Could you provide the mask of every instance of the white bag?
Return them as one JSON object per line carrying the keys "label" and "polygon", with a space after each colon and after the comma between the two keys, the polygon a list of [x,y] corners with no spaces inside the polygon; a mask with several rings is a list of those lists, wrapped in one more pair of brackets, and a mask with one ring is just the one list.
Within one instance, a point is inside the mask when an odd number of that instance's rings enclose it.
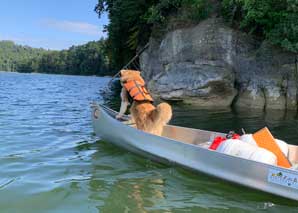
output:
{"label": "white bag", "polygon": [[257,146],[257,145],[252,135],[253,134],[245,134],[241,136],[240,135],[240,140],[244,142],[248,143],[252,145]]}
{"label": "white bag", "polygon": [[218,152],[224,153],[230,155],[239,157],[256,161],[272,165],[276,165],[277,163],[277,159],[275,155],[271,152],[262,148],[259,148],[258,146],[247,143],[240,140],[234,139],[230,139],[221,143],[217,149]]}
{"label": "white bag", "polygon": [[269,151],[263,148],[258,147],[258,148],[253,154],[250,158],[252,160],[254,160],[260,162],[266,163],[272,165],[277,165],[277,159],[276,155]]}
{"label": "white bag", "polygon": [[[275,138],[276,142],[283,153],[287,158],[288,156],[289,149],[287,143],[281,140],[277,139],[276,140]],[[258,146],[253,137],[252,134],[245,134],[240,137],[240,140],[252,145],[257,146]]]}

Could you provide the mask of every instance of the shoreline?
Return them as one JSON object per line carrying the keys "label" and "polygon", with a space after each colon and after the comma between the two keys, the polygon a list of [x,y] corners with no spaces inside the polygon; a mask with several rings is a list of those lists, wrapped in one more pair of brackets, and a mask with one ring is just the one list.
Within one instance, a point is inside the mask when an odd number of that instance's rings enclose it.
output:
{"label": "shoreline", "polygon": [[103,76],[97,75],[76,75],[66,74],[60,73],[62,74],[56,73],[47,73],[33,72],[27,73],[29,72],[25,72],[9,71],[1,71],[0,69],[0,73],[10,73],[25,74],[31,75],[36,74],[54,75],[59,75],[72,76],[76,76],[91,77],[99,77],[110,78],[114,75],[107,75]]}

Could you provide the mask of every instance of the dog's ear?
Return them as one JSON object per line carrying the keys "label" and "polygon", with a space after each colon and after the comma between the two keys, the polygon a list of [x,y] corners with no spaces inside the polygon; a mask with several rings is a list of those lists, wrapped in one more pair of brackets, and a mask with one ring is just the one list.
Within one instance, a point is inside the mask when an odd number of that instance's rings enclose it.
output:
{"label": "dog's ear", "polygon": [[120,73],[121,75],[120,80],[121,82],[125,82],[127,81],[139,79],[141,77],[140,73],[141,75],[141,72],[136,70],[121,70]]}
{"label": "dog's ear", "polygon": [[121,70],[120,73],[120,80],[121,82],[125,82],[127,79],[128,70]]}
{"label": "dog's ear", "polygon": [[121,70],[120,72],[120,76],[122,76],[126,74],[124,73],[128,71],[126,70]]}
{"label": "dog's ear", "polygon": [[120,71],[120,74],[123,75],[127,74],[128,75],[140,75],[141,72],[137,70],[126,70],[124,69]]}
{"label": "dog's ear", "polygon": [[140,75],[141,73],[142,72],[135,70],[137,71],[133,71],[136,75]]}

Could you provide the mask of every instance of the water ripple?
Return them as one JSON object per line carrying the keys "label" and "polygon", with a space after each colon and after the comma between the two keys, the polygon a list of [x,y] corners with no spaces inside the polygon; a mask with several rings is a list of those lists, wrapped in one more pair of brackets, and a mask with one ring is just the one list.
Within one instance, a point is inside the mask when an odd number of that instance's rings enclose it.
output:
{"label": "water ripple", "polygon": [[[93,100],[103,100],[99,95],[99,89],[103,90],[110,78],[66,76],[60,75],[23,74],[0,72],[0,200],[1,212],[58,212],[181,212],[261,212],[265,211],[280,212],[298,212],[297,203],[253,190],[233,185],[226,182],[179,168],[162,165],[120,149],[95,137],[91,125],[89,103]],[[251,132],[265,125],[269,126],[275,135],[286,140],[291,143],[298,143],[297,131],[298,121],[295,113],[278,113],[240,112],[228,110],[202,110],[175,106],[173,124],[198,128],[220,131],[239,130],[240,126]],[[114,102],[113,106],[119,107]]]}

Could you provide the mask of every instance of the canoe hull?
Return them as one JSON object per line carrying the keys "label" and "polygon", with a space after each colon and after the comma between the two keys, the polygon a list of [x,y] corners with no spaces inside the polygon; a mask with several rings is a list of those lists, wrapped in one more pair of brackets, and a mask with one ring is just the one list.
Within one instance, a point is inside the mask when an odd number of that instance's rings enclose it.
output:
{"label": "canoe hull", "polygon": [[[297,171],[286,169],[236,157],[216,152],[196,145],[184,143],[179,141],[146,133],[124,124],[111,117],[105,110],[98,106],[94,106],[92,114],[92,120],[95,133],[103,139],[118,146],[135,153],[158,160],[164,160],[201,172],[245,186],[273,194],[298,201],[298,184],[295,183],[295,177],[298,181],[298,175]],[[168,128],[177,132],[186,128],[170,126]],[[220,133],[209,132],[211,138]],[[204,134],[208,134],[207,131],[197,130],[199,135],[200,131]],[[290,179],[283,180],[285,177]]]}

